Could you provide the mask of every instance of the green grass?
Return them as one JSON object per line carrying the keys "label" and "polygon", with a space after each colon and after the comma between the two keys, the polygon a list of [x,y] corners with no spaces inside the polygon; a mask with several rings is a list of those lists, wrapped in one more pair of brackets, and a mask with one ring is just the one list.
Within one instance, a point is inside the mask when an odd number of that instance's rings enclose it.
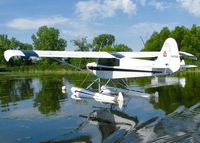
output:
{"label": "green grass", "polygon": [[43,66],[45,65],[35,65],[31,66],[24,66],[8,67],[4,67],[4,70],[0,71],[0,76],[3,75],[15,75],[19,76],[24,75],[63,75],[67,74],[82,73],[88,73],[88,71],[86,70],[79,71],[71,68],[71,67],[64,65],[55,65],[51,66],[47,65]]}

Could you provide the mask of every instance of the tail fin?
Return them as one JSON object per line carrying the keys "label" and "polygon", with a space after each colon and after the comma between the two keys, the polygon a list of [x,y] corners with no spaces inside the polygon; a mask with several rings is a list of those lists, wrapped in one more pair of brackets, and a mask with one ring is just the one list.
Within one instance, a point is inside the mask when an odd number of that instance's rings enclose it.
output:
{"label": "tail fin", "polygon": [[168,38],[164,43],[159,55],[155,62],[154,67],[157,68],[161,68],[161,69],[165,68],[167,73],[173,73],[177,71],[178,69],[179,71],[180,65],[180,58],[177,44],[175,40],[176,39],[170,38]]}

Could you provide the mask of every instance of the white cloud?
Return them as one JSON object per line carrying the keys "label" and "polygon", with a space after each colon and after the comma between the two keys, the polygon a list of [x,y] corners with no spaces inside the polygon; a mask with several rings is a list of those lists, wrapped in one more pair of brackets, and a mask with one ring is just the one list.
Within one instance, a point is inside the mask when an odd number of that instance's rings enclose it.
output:
{"label": "white cloud", "polygon": [[159,1],[154,0],[149,3],[149,4],[154,7],[155,7],[155,9],[163,11],[163,10],[167,8],[167,6],[163,3],[165,2],[161,2]]}
{"label": "white cloud", "polygon": [[89,25],[83,21],[78,21],[71,19],[59,16],[52,16],[48,18],[16,18],[12,20],[11,20],[5,25],[8,27],[13,28],[19,30],[36,30],[40,27],[44,25],[51,26],[59,28],[59,29],[64,36],[69,38],[76,37],[74,38],[80,37],[87,36],[90,38],[94,36],[97,32],[95,32],[100,30],[92,29],[93,25],[101,25],[97,23],[92,23],[92,27],[91,25]]}
{"label": "white cloud", "polygon": [[200,0],[176,0],[181,6],[182,7],[188,11],[190,13],[196,16],[196,17],[200,17]]}
{"label": "white cloud", "polygon": [[100,18],[102,18],[111,17],[115,15],[117,11],[121,10],[124,13],[130,15],[134,14],[136,11],[136,4],[131,0],[91,0],[87,1],[81,1],[76,4],[76,12],[82,20],[94,20]]}
{"label": "white cloud", "polygon": [[7,23],[7,26],[13,28],[21,30],[34,29],[36,29],[40,27],[41,26],[45,25],[50,26],[60,25],[69,24],[73,22],[69,19],[63,17],[57,16],[53,16],[55,17],[45,18],[36,19],[28,18],[17,18],[12,20]]}

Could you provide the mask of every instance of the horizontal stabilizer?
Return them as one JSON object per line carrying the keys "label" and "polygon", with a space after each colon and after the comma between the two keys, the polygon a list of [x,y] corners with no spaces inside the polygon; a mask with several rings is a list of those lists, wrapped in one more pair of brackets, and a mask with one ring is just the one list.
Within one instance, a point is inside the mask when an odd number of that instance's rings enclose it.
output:
{"label": "horizontal stabilizer", "polygon": [[197,60],[197,57],[189,53],[181,51],[179,51],[179,55],[183,57],[185,57],[193,60]]}

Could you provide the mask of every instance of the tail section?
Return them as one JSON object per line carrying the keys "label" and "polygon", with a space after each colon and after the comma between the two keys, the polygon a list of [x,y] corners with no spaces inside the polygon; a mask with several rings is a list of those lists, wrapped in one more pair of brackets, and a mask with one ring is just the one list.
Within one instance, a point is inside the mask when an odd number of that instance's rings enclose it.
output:
{"label": "tail section", "polygon": [[164,43],[159,55],[155,62],[154,67],[157,68],[162,69],[166,69],[165,72],[168,73],[173,73],[179,70],[180,66],[180,58],[177,44],[175,40],[176,39],[170,38],[168,38]]}

